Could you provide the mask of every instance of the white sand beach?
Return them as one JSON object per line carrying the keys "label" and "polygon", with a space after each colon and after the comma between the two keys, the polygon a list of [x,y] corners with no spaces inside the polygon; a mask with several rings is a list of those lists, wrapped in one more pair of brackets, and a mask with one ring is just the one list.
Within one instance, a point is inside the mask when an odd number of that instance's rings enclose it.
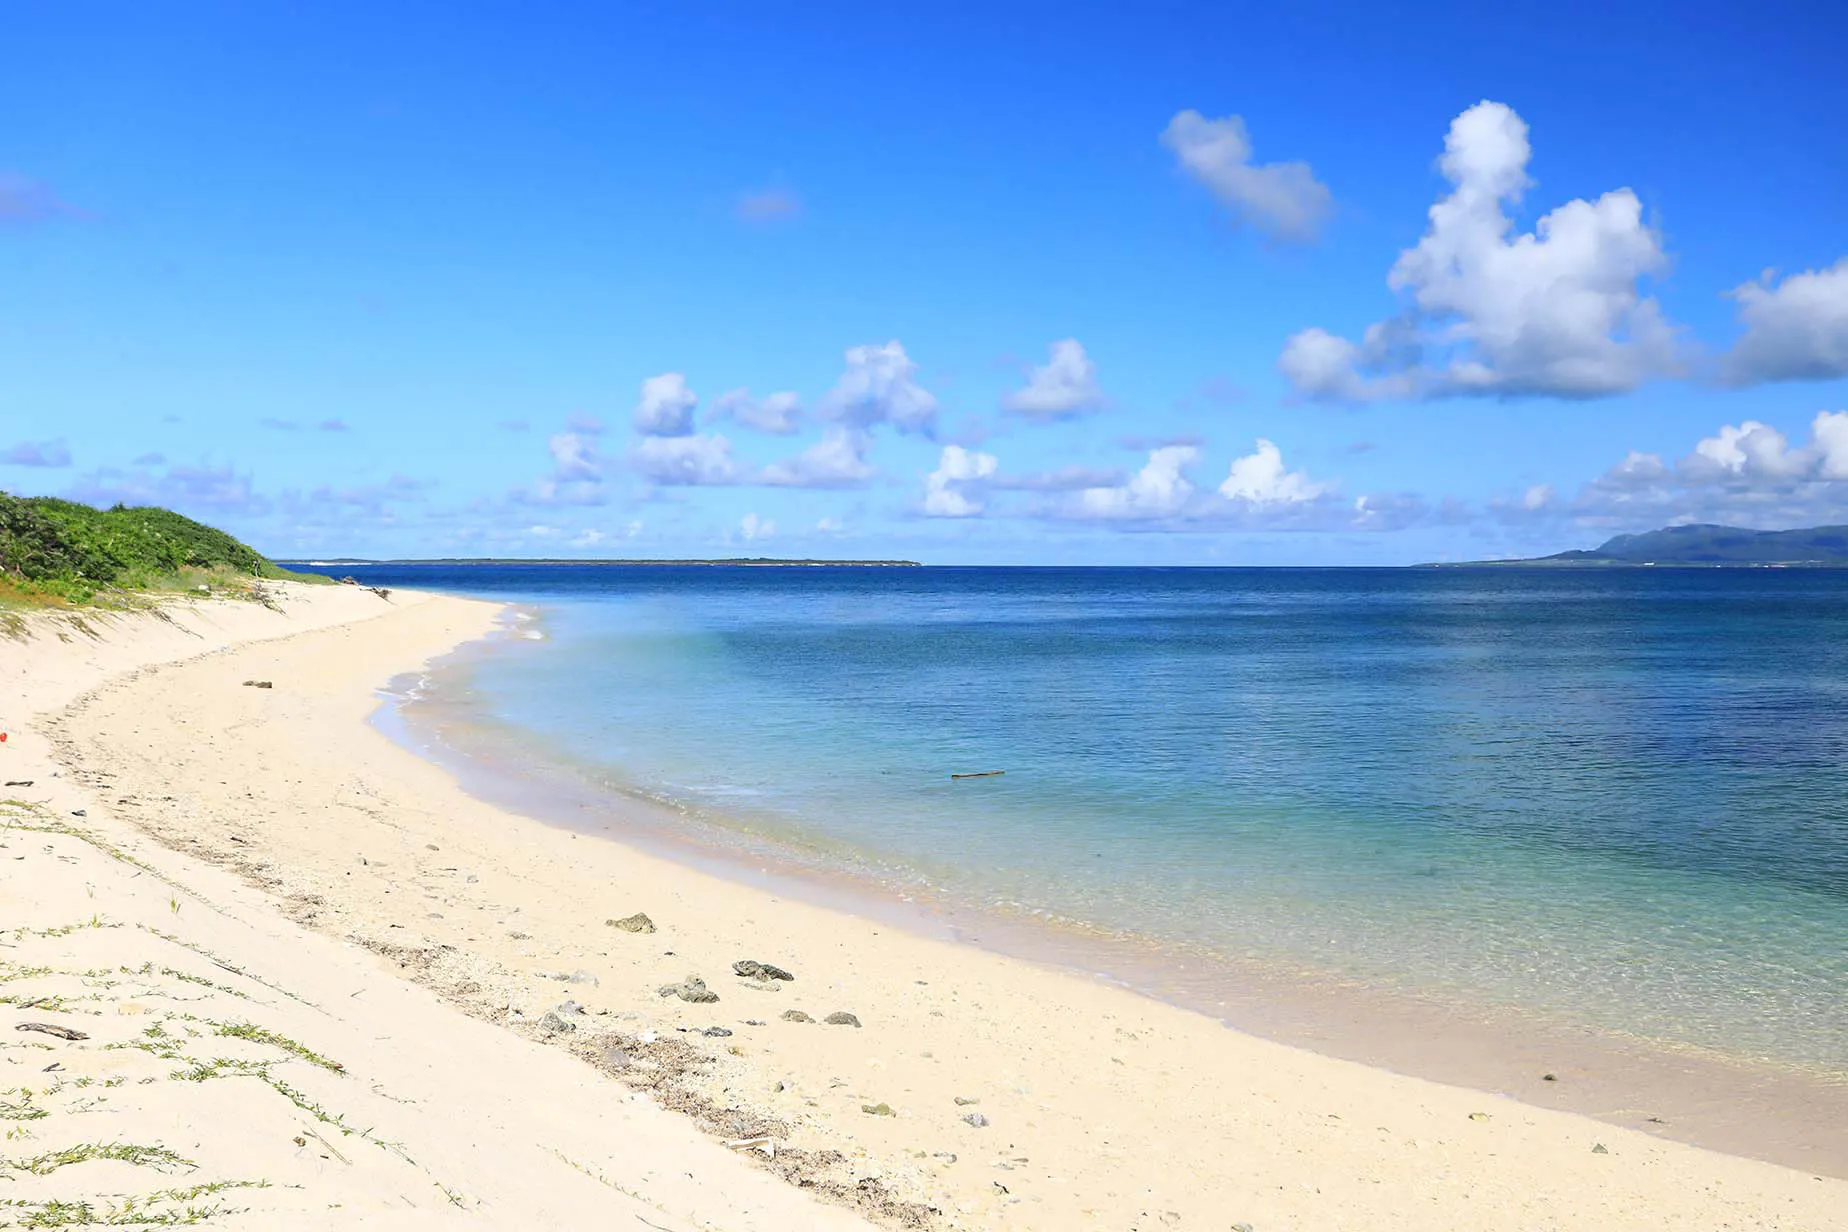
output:
{"label": "white sand beach", "polygon": [[[0,1226],[56,1204],[198,1212],[208,1226],[1106,1229],[1827,1229],[1848,1226],[1848,1181],[1693,1147],[1604,1122],[1273,1043],[1086,976],[932,938],[519,816],[478,800],[370,724],[383,683],[493,629],[496,606],[442,596],[281,585],[278,611],[226,600],[175,604],[161,616],[88,617],[89,631],[39,620],[23,640],[0,640],[0,776],[9,782],[0,850],[0,1045]],[[735,976],[738,960],[774,964],[793,980]],[[717,1000],[687,999],[660,990],[698,979]],[[645,912],[654,932],[610,925]]]}

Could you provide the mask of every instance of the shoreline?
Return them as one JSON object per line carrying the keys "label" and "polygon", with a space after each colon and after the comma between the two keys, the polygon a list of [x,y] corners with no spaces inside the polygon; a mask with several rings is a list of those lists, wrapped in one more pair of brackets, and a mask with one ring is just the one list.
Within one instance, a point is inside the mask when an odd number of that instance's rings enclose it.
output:
{"label": "shoreline", "polygon": [[[1844,1182],[1673,1143],[1578,1116],[1356,1065],[1229,1030],[1207,1018],[1109,985],[741,886],[614,843],[598,843],[494,809],[368,724],[380,683],[465,642],[467,602],[435,597],[395,616],[389,633],[341,626],[241,647],[101,687],[49,724],[63,762],[109,792],[146,834],[259,881],[295,922],[367,946],[454,1005],[538,1039],[546,1010],[568,995],[596,1026],[600,1066],[713,1124],[772,1126],[778,1155],[827,1159],[849,1189],[883,1194],[882,1218],[948,1227],[1212,1226],[1232,1218],[1262,1227],[1649,1227],[1710,1225],[1720,1217],[1743,1227],[1822,1228],[1848,1200]],[[730,963],[749,956],[796,972],[788,987],[729,978]],[[694,972],[720,994],[717,1005],[660,998],[654,991]],[[782,1009],[858,1014],[860,1029],[783,1021]],[[641,909],[661,931],[641,938],[602,924]],[[550,1033],[583,1057],[589,1027]],[[238,690],[236,681],[256,672],[275,678],[274,691]],[[681,1033],[723,1023],[722,1037]]]}
{"label": "shoreline", "polygon": [[[70,769],[64,717],[116,692],[224,673],[227,662],[265,657],[305,631],[341,638],[387,638],[406,610],[357,589],[278,584],[278,605],[188,599],[137,612],[38,616],[0,644],[1,857],[8,872],[0,956],[0,1031],[0,1117],[7,1125],[0,1221],[7,1226],[142,1223],[305,1229],[590,1226],[613,1220],[667,1229],[870,1229],[848,1210],[823,1205],[705,1139],[691,1123],[635,1093],[596,1090],[575,1058],[454,1011],[365,946],[300,927],[280,906],[257,867],[228,860],[181,832],[154,839],[127,819],[137,798],[128,779]],[[189,696],[167,724],[136,734],[135,748],[185,748],[209,721],[271,692],[220,674],[221,689]]]}
{"label": "shoreline", "polygon": [[444,703],[427,686],[467,656],[510,651],[521,624],[504,614],[496,630],[419,668],[416,689],[384,689],[372,723],[406,750],[445,769],[468,794],[485,803],[549,826],[627,846],[733,883],[874,920],[925,938],[1052,968],[1208,1017],[1238,1032],[1338,1059],[1585,1116],[1691,1145],[1848,1179],[1848,1082],[1844,1076],[1581,1024],[1563,1016],[1369,984],[1335,973],[1106,930],[1029,913],[1010,914],[928,889],[904,886],[699,816],[645,795],[591,782],[561,764],[534,766],[530,757],[497,756],[488,746],[510,732],[475,730],[467,748],[455,738],[463,720],[422,712]]}

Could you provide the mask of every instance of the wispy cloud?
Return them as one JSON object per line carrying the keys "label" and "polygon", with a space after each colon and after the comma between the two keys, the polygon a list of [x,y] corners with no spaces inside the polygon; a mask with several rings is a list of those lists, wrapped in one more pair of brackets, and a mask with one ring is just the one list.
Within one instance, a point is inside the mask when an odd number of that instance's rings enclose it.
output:
{"label": "wispy cloud", "polygon": [[85,213],[61,199],[46,185],[30,178],[14,174],[0,174],[0,225],[29,225],[63,219],[81,218]]}
{"label": "wispy cloud", "polygon": [[162,506],[195,516],[229,515],[240,516],[261,516],[273,509],[273,501],[256,491],[251,474],[228,466],[175,466],[165,470],[102,468],[81,476],[67,495],[72,499],[95,505],[125,504]]}
{"label": "wispy cloud", "polygon": [[72,456],[64,440],[20,442],[0,453],[0,464],[36,468],[64,468],[72,465]]}
{"label": "wispy cloud", "polygon": [[756,225],[789,221],[799,216],[803,208],[802,201],[794,191],[784,187],[771,187],[742,194],[735,205],[734,213],[739,220]]}
{"label": "wispy cloud", "polygon": [[1329,188],[1316,180],[1309,166],[1303,162],[1260,164],[1252,162],[1253,148],[1244,120],[1236,115],[1211,120],[1191,108],[1175,115],[1161,136],[1162,144],[1174,153],[1182,168],[1205,187],[1239,220],[1280,241],[1305,242],[1315,239],[1333,207]]}
{"label": "wispy cloud", "polygon": [[753,429],[775,435],[791,435],[800,429],[801,422],[801,399],[794,391],[773,393],[760,399],[752,397],[747,389],[738,388],[721,395],[712,404],[711,420],[732,420]]}

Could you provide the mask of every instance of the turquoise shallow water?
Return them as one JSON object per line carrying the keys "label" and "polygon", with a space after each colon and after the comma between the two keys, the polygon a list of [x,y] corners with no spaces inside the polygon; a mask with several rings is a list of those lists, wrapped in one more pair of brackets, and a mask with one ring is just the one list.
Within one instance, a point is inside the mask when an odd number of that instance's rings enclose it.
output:
{"label": "turquoise shallow water", "polygon": [[[1797,571],[754,569],[430,565],[353,569],[364,580],[510,598],[532,613],[531,633],[446,673],[437,684],[574,769],[818,859],[967,900],[1473,1003],[1541,1011],[1571,1022],[1848,1076],[1848,573]],[[953,782],[950,773],[993,769],[1006,776]]]}

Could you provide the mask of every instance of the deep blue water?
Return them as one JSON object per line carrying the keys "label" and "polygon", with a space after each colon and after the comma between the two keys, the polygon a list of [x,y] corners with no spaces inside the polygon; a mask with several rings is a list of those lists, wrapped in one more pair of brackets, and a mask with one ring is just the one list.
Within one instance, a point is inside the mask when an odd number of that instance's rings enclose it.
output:
{"label": "deep blue water", "polygon": [[[352,568],[364,580],[508,598],[529,608],[542,635],[473,659],[446,685],[578,767],[737,828],[876,873],[974,900],[1468,1000],[1528,1007],[1599,1026],[1848,1074],[1848,572],[1756,570],[1479,570],[790,569],[428,565]],[[1005,777],[952,782],[949,773],[993,769]]]}

